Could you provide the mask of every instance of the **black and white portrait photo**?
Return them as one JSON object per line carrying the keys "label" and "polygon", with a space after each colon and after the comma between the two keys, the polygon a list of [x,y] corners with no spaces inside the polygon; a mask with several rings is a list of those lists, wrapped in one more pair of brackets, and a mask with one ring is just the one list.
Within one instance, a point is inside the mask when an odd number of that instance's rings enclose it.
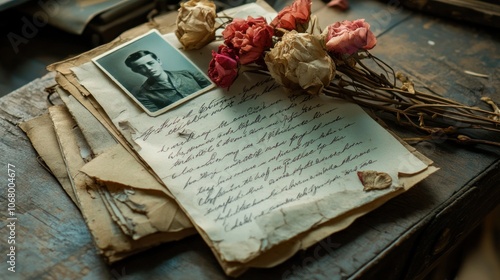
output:
{"label": "black and white portrait photo", "polygon": [[205,92],[214,86],[207,76],[180,52],[162,37],[158,31],[154,30],[134,40],[118,47],[93,59],[94,63],[102,70],[131,98],[147,113],[152,116],[156,116]]}

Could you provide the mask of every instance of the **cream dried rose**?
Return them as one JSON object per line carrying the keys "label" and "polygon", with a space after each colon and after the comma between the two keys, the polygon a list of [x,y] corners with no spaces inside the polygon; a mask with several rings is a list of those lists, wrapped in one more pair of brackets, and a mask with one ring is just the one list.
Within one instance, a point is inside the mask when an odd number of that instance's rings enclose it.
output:
{"label": "cream dried rose", "polygon": [[319,94],[326,85],[328,85],[333,78],[335,73],[335,64],[323,47],[320,37],[307,33],[300,33],[292,31],[285,34],[282,38],[265,56],[265,61],[271,75],[277,82],[287,88],[294,89],[303,89],[310,94]]}
{"label": "cream dried rose", "polygon": [[213,1],[205,0],[191,0],[180,4],[180,6],[176,22],[177,26],[175,33],[178,39],[186,50],[200,49],[215,39],[215,29],[216,7]]}

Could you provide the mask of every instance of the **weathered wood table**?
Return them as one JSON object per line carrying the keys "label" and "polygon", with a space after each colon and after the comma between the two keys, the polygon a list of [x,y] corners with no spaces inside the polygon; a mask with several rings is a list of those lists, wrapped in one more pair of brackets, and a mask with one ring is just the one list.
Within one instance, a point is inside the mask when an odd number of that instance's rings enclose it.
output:
{"label": "weathered wood table", "polygon": [[[434,161],[440,170],[406,193],[392,200],[359,220],[342,232],[332,235],[273,269],[250,269],[241,279],[338,279],[345,278],[388,279],[421,278],[464,239],[500,201],[500,149],[483,146],[462,146],[439,137],[431,141],[421,142],[413,146]],[[226,278],[211,252],[199,236],[193,236],[181,241],[162,245],[131,257],[112,266],[107,266],[96,252],[89,233],[79,212],[48,171],[43,168],[25,135],[16,125],[20,122],[45,112],[47,107],[45,87],[54,83],[52,75],[47,75],[0,99],[0,154],[1,252],[1,278],[14,279],[178,279],[221,279]],[[351,0],[351,10],[344,13],[329,9],[321,1],[313,2],[313,12],[318,15],[322,25],[345,19],[366,18],[378,37],[378,45],[372,52],[397,70],[402,70],[414,78],[417,86],[426,85],[429,90],[471,105],[480,104],[480,96],[488,96],[500,102],[500,35],[495,30],[414,13],[402,8],[398,1],[376,2]],[[8,165],[15,170],[15,247],[16,273],[8,272],[6,263],[13,227],[8,228]],[[416,136],[416,132],[389,122],[392,129],[402,136]],[[487,78],[466,74],[464,70],[485,74]]]}

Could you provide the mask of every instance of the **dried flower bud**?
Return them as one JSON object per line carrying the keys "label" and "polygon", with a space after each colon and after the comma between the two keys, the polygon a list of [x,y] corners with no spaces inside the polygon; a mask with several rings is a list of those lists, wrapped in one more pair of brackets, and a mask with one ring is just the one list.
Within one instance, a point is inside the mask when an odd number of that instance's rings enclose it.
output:
{"label": "dried flower bud", "polygon": [[471,138],[465,135],[459,135],[458,134],[457,139],[459,142],[460,143],[466,143],[471,141]]}
{"label": "dried flower bud", "polygon": [[333,61],[324,49],[319,38],[309,33],[300,33],[292,31],[285,34],[282,38],[265,56],[265,61],[271,75],[277,82],[285,87],[292,89],[303,89],[312,94],[319,94],[325,86],[327,86],[334,77],[335,69],[335,65]]}
{"label": "dried flower bud", "polygon": [[410,93],[415,94],[414,83],[404,74],[400,72],[397,72],[396,74],[396,78],[402,82],[402,84],[401,89]]}
{"label": "dried flower bud", "polygon": [[493,110],[493,114],[489,116],[489,118],[495,121],[499,121],[500,119],[500,109],[496,103],[489,97],[481,97],[481,100],[485,102],[491,106]]}
{"label": "dried flower bud", "polygon": [[191,0],[180,5],[176,22],[177,26],[175,33],[178,39],[185,49],[188,50],[199,49],[206,45],[215,39],[215,29],[216,7],[212,1],[208,0]]}

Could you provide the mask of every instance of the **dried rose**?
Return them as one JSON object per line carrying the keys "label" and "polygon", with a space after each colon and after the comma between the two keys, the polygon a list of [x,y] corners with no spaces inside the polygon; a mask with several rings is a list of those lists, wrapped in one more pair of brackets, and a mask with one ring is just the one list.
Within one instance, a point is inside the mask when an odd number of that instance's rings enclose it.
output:
{"label": "dried rose", "polygon": [[220,87],[229,89],[229,88],[237,77],[239,65],[238,64],[238,58],[235,53],[233,49],[229,48],[225,45],[219,46],[218,52],[212,51],[212,59],[209,65],[208,74],[210,78],[216,85]]}
{"label": "dried rose", "polygon": [[188,50],[199,49],[206,45],[215,39],[215,29],[216,7],[212,1],[208,0],[192,0],[179,4],[182,6],[179,9],[176,22],[177,28],[175,32],[178,39],[185,49]]}
{"label": "dried rose", "polygon": [[280,84],[287,88],[294,89],[303,89],[311,94],[319,94],[324,87],[330,83],[334,76],[335,70],[335,65],[332,59],[324,49],[320,38],[308,33],[300,33],[292,31],[285,34],[282,38],[265,56],[265,61],[272,77]]}
{"label": "dried rose", "polygon": [[290,7],[288,6],[282,9],[270,24],[272,27],[285,29],[290,31],[295,30],[299,32],[306,32],[310,18],[312,1],[310,0],[295,0]]}
{"label": "dried rose", "polygon": [[256,62],[263,57],[263,53],[272,46],[272,38],[274,31],[272,27],[268,25],[266,20],[262,17],[254,18],[250,16],[246,20],[242,19],[234,19],[225,29],[222,33],[225,44],[229,47],[233,48],[237,51],[241,64],[248,64],[254,62]]}
{"label": "dried rose", "polygon": [[359,19],[354,21],[347,21],[337,22],[331,25],[324,31],[323,35],[325,36],[326,45],[327,51],[337,54],[345,54],[350,55],[356,53],[361,49],[368,50],[372,48],[376,45],[376,37],[370,30],[370,25],[362,19]]}
{"label": "dried rose", "polygon": [[343,11],[347,10],[349,8],[349,4],[348,0],[332,0],[326,4],[328,5],[326,6],[330,7],[337,8]]}

